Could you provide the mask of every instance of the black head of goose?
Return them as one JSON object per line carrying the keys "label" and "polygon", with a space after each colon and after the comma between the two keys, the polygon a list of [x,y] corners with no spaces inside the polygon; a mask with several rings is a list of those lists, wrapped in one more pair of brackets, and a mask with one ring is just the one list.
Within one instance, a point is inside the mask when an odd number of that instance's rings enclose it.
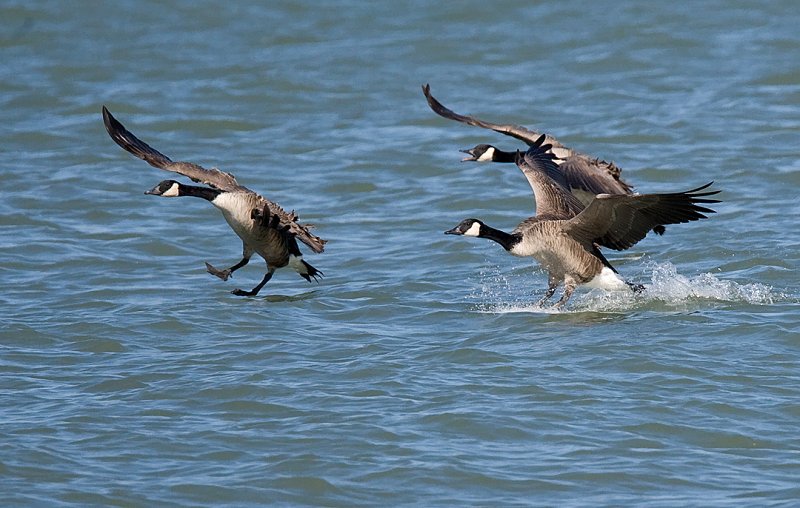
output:
{"label": "black head of goose", "polygon": [[500,162],[505,163],[514,162],[516,156],[515,152],[509,152],[501,150],[489,144],[479,144],[469,149],[458,150],[468,155],[468,157],[462,158],[462,162]]}
{"label": "black head of goose", "polygon": [[564,283],[564,293],[555,306],[564,306],[578,285],[584,285],[612,290],[626,289],[641,290],[643,286],[627,283],[602,255],[598,247],[603,246],[617,250],[625,250],[639,242],[655,225],[683,223],[707,218],[706,214],[715,211],[700,205],[720,202],[709,197],[720,191],[705,191],[712,183],[684,192],[652,194],[598,194],[585,209],[560,183],[550,175],[558,175],[558,170],[543,136],[524,155],[518,154],[517,163],[527,178],[534,192],[537,214],[523,221],[510,233],[492,227],[475,218],[465,219],[444,234],[485,238],[496,242],[514,256],[532,257],[539,262],[548,273],[548,289],[538,304],[543,305],[555,292],[558,285]]}
{"label": "black head of goose", "polygon": [[197,197],[207,200],[221,211],[225,220],[242,241],[243,253],[240,261],[227,269],[221,270],[206,262],[206,271],[226,281],[233,272],[246,265],[254,254],[260,255],[267,263],[267,271],[260,283],[251,290],[234,289],[233,293],[242,296],[255,296],[270,279],[276,270],[288,266],[309,282],[324,274],[303,260],[297,239],[317,253],[323,252],[326,241],[310,233],[311,224],[299,224],[296,212],[289,213],[279,206],[238,183],[233,175],[216,169],[207,169],[190,162],[175,162],[139,139],[129,131],[103,106],[102,111],[105,126],[110,136],[120,147],[157,168],[180,174],[206,186],[185,185],[174,180],[164,180],[145,193],[163,197]]}

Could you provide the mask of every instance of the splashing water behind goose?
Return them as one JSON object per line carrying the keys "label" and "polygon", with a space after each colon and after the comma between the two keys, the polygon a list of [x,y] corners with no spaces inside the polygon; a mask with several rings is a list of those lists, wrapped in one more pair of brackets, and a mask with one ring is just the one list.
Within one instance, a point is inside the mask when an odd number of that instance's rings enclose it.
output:
{"label": "splashing water behind goose", "polygon": [[[786,298],[784,294],[774,291],[772,287],[758,283],[741,284],[734,281],[721,279],[712,273],[703,273],[692,276],[681,275],[671,262],[648,264],[650,282],[645,284],[646,290],[638,295],[626,291],[612,292],[601,290],[584,291],[577,295],[573,308],[565,310],[543,308],[535,304],[536,298],[528,294],[528,288],[515,287],[514,281],[494,268],[480,273],[481,287],[468,298],[477,302],[477,307],[480,311],[490,313],[529,312],[549,314],[591,312],[625,312],[638,310],[661,311],[690,311],[732,303],[745,303],[755,305],[767,305]],[[647,274],[641,274],[639,280],[646,278]]]}

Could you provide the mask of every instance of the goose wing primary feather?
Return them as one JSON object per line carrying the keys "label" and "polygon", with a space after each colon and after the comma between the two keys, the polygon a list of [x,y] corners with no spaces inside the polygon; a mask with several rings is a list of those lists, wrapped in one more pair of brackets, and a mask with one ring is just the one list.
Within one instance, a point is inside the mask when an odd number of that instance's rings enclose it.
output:
{"label": "goose wing primary feather", "polygon": [[[430,92],[430,84],[425,84],[422,89],[428,104],[433,111],[443,117],[470,125],[492,130],[515,138],[520,140],[531,146],[539,139],[542,134],[517,125],[509,124],[497,124],[481,120],[475,117],[458,114],[441,104]],[[561,143],[554,138],[545,134],[545,142],[555,147],[562,147]]]}
{"label": "goose wing primary feather", "polygon": [[706,213],[715,213],[715,211],[700,205],[716,203],[720,200],[707,198],[720,192],[712,191],[701,192],[708,188],[713,182],[684,192],[657,194],[627,195],[600,194],[580,213],[563,224],[563,231],[587,246],[593,242],[617,250],[626,250],[645,237],[648,232],[658,225],[683,223],[707,218]]}
{"label": "goose wing primary feather", "polygon": [[151,147],[126,129],[110,112],[104,105],[102,109],[104,124],[109,135],[120,147],[151,165],[157,168],[183,175],[198,183],[202,183],[224,191],[242,190],[233,175],[216,169],[206,169],[199,165],[189,162],[174,162],[168,157]]}

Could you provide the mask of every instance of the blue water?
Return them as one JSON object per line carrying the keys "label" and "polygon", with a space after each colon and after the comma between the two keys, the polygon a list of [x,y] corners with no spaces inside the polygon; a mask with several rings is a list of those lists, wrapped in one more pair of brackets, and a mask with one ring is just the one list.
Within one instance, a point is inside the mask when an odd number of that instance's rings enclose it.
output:
{"label": "blue water", "polygon": [[[273,2],[268,5],[123,1],[0,4],[0,184],[0,275],[0,491],[7,506],[253,506],[264,505],[391,506],[793,506],[800,497],[800,305],[798,216],[800,105],[800,12],[791,1],[631,3],[603,1],[452,3]],[[471,215],[508,231],[534,211],[529,187],[514,165],[461,164],[459,150],[485,141],[509,150],[521,147],[514,139],[442,119],[428,109],[419,87],[423,84],[455,111],[544,130],[576,149],[616,162],[640,192],[687,190],[713,179],[723,201],[709,220],[669,227],[665,237],[649,237],[627,252],[606,254],[626,278],[649,286],[641,297],[580,289],[562,312],[534,306],[546,287],[546,274],[529,260],[513,258],[493,243],[441,234]],[[99,111],[103,103],[135,134],[168,155],[233,172],[242,183],[298,213],[329,241],[325,253],[305,258],[327,275],[318,285],[281,270],[255,299],[235,297],[230,290],[255,286],[265,268],[255,260],[226,283],[205,273],[204,260],[225,267],[238,261],[242,245],[214,208],[199,200],[168,200],[142,194],[168,175],[128,155],[107,138]]]}

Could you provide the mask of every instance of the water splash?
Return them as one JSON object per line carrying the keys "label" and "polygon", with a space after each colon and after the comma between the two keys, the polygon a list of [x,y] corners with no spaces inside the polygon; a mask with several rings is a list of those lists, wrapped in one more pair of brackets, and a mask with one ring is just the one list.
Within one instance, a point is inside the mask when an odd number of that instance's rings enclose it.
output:
{"label": "water splash", "polygon": [[675,266],[670,263],[653,264],[653,271],[650,284],[646,292],[651,299],[658,299],[666,301],[680,301],[690,299],[707,299],[725,302],[740,302],[752,304],[771,304],[783,295],[774,292],[772,287],[758,283],[741,284],[731,281],[722,280],[708,272],[691,278],[679,274]]}
{"label": "water splash", "polygon": [[[769,305],[785,296],[766,285],[758,283],[742,284],[722,279],[710,273],[704,273],[691,277],[679,274],[675,266],[670,263],[653,263],[650,267],[650,283],[645,283],[646,289],[641,293],[578,289],[565,309],[555,309],[550,305],[541,308],[536,303],[545,289],[544,283],[531,292],[529,283],[522,289],[521,276],[510,279],[496,268],[481,273],[481,287],[471,295],[481,312],[496,313],[530,312],[548,314],[583,312],[617,312],[635,310],[689,310],[722,304],[741,303],[756,305]],[[560,289],[553,298],[553,303],[559,298]]]}

